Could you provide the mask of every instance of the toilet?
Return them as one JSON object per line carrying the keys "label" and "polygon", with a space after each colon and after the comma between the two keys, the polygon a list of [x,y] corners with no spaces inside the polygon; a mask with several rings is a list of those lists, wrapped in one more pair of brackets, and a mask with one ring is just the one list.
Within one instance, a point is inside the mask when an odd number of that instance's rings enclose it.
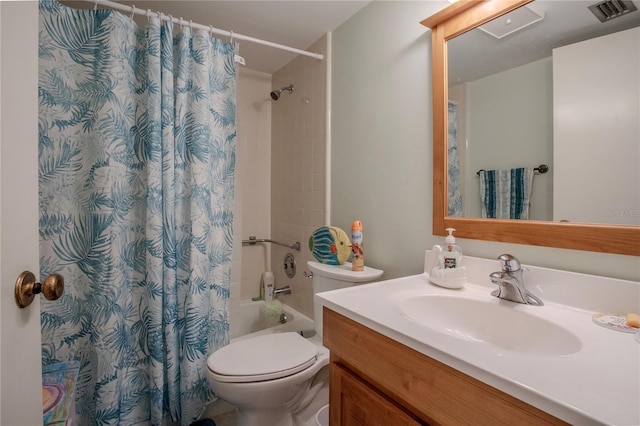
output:
{"label": "toilet", "polygon": [[363,271],[351,271],[351,263],[347,262],[340,266],[323,264],[315,261],[310,261],[306,263],[313,274],[314,313],[315,331],[322,336],[322,314],[323,306],[314,295],[318,293],[350,287],[354,285],[364,284],[378,280],[383,274],[382,270],[377,269],[365,266]]}
{"label": "toilet", "polygon": [[[273,425],[278,426],[298,426],[301,412],[314,408],[312,402],[323,389],[327,400],[329,352],[322,344],[321,336],[322,326],[322,307],[314,301],[314,315],[316,336],[306,339],[296,332],[287,332],[264,335],[238,340],[214,352],[207,360],[209,382],[216,395],[237,407],[237,426]],[[313,274],[313,293],[338,289],[376,280],[382,276],[383,271],[367,267],[362,272],[352,272],[349,264],[338,266],[323,265],[317,262],[308,262],[308,266]]]}

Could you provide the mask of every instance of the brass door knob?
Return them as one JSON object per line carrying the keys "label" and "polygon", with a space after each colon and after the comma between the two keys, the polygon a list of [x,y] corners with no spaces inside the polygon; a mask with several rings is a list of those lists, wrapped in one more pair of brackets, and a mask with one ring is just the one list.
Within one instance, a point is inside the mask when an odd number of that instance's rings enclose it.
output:
{"label": "brass door knob", "polygon": [[58,274],[51,274],[45,279],[43,283],[36,282],[36,278],[34,274],[28,271],[24,271],[19,276],[15,284],[14,294],[17,305],[21,308],[25,308],[31,304],[36,294],[42,293],[47,300],[56,300],[63,294],[64,288],[64,278]]}

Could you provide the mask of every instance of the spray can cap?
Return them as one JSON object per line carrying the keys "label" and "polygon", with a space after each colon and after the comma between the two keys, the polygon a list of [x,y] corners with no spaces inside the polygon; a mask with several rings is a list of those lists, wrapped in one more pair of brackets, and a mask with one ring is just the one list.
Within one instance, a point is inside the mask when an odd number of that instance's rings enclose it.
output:
{"label": "spray can cap", "polygon": [[362,230],[362,225],[361,221],[357,220],[355,221],[353,221],[352,224],[351,229],[354,230]]}
{"label": "spray can cap", "polygon": [[446,228],[446,230],[448,233],[448,234],[445,239],[445,242],[448,244],[455,244],[455,238],[453,235],[454,230],[455,232],[455,228]]}

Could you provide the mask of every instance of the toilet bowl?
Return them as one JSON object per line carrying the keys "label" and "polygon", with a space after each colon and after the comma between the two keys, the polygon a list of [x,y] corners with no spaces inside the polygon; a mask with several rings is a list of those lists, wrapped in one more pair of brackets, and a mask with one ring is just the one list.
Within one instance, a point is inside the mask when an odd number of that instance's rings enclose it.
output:
{"label": "toilet bowl", "polygon": [[[316,336],[306,339],[296,332],[276,333],[247,338],[233,342],[213,353],[207,360],[209,382],[211,387],[220,398],[237,407],[237,426],[298,426],[300,415],[310,408],[314,399],[320,393],[325,392],[324,399],[328,400],[328,374],[329,352],[322,344],[320,335],[322,326],[321,317],[321,307],[314,307]],[[360,283],[374,280],[382,276],[382,271],[371,268],[359,273],[354,281],[353,272],[347,267],[327,267],[316,262],[307,262],[313,274],[313,291],[316,292],[347,287]]]}
{"label": "toilet bowl", "polygon": [[208,359],[209,382],[216,395],[237,407],[237,426],[270,425],[294,426],[293,413],[307,396],[315,375],[329,363],[329,351],[321,345],[312,343],[296,332],[288,332],[265,335],[241,340],[230,344],[213,353]]}

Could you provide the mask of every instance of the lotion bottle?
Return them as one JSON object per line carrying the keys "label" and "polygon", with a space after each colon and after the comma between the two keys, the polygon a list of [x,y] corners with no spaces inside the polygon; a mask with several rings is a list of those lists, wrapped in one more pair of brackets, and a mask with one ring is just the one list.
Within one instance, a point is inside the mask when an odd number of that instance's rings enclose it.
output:
{"label": "lotion bottle", "polygon": [[270,303],[273,299],[275,281],[274,283],[274,276],[272,272],[264,272],[263,277],[264,299],[266,303]]}
{"label": "lotion bottle", "polygon": [[453,236],[454,228],[447,228],[448,235],[445,239],[445,246],[442,251],[440,264],[442,269],[447,269],[456,268],[460,266],[460,262],[462,257],[462,251],[460,247],[455,244],[455,237]]}

